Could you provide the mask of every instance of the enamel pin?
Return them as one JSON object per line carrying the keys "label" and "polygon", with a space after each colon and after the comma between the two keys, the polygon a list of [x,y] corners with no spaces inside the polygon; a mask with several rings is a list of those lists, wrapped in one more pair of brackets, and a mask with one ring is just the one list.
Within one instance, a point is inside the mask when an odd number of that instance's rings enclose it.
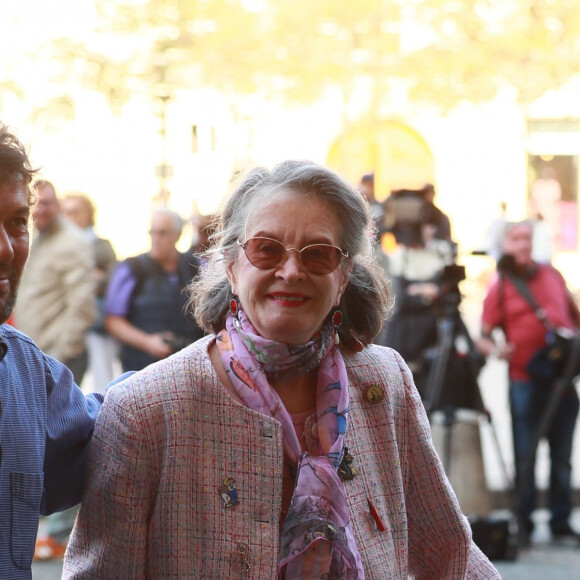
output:
{"label": "enamel pin", "polygon": [[338,475],[342,481],[349,481],[353,479],[358,475],[358,469],[352,466],[353,456],[348,452],[348,448],[345,446],[343,458],[338,468]]}
{"label": "enamel pin", "polygon": [[224,507],[229,508],[238,505],[238,494],[237,490],[235,486],[235,479],[231,477],[225,477],[222,481],[222,485],[218,487],[218,491],[224,503]]}

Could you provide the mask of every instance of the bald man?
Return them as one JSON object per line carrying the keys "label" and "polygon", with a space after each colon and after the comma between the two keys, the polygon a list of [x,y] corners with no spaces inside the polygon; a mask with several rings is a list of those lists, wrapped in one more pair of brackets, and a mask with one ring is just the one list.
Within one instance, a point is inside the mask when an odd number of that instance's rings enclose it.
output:
{"label": "bald man", "polygon": [[155,211],[152,216],[150,229],[151,247],[147,253],[127,259],[119,265],[113,276],[107,292],[106,307],[106,327],[109,333],[121,342],[120,360],[124,371],[136,371],[177,351],[201,337],[203,333],[190,317],[185,314],[185,307],[188,300],[184,290],[198,272],[199,262],[197,257],[180,253],[176,246],[182,232],[183,220],[173,211],[163,208]]}

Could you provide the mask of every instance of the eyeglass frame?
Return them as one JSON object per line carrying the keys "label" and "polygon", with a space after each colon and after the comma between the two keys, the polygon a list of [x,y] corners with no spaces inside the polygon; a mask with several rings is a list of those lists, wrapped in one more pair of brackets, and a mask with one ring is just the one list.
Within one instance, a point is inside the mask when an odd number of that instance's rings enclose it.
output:
{"label": "eyeglass frame", "polygon": [[[298,253],[300,264],[310,273],[316,275],[326,275],[335,271],[343,260],[350,257],[350,254],[339,247],[331,244],[319,243],[310,244],[300,249],[289,247],[285,247],[283,243],[275,239],[263,236],[254,236],[247,239],[243,242],[238,238],[236,242],[244,251],[244,253],[249,262],[255,267],[263,271],[275,269],[281,265],[284,261],[288,252],[292,250],[296,251]],[[286,253],[277,264],[269,268],[262,268],[252,263],[247,254],[245,246],[251,239],[258,239],[267,240],[275,243],[284,248]],[[321,246],[333,248],[340,251],[341,259],[333,269],[323,274],[312,273],[302,260],[302,251],[315,246]]]}

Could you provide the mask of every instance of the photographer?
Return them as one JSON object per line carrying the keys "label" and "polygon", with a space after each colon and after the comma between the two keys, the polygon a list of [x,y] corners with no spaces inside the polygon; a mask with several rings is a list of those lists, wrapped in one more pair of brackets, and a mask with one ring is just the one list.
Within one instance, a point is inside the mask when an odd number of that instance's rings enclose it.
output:
{"label": "photographer", "polygon": [[433,238],[452,242],[451,233],[451,225],[448,216],[440,209],[435,205],[434,200],[436,192],[434,185],[430,183],[426,183],[421,191],[425,200],[426,205],[425,210],[425,221],[434,225],[434,229],[433,234]]}
{"label": "photographer", "polygon": [[[533,227],[530,221],[506,224],[502,242],[502,256],[498,262],[498,276],[489,288],[483,307],[482,324],[482,337],[477,341],[478,347],[485,356],[493,355],[509,361],[509,391],[517,485],[521,492],[520,507],[524,528],[523,532],[529,537],[534,527],[531,516],[536,506],[536,493],[533,468],[535,457],[534,441],[551,392],[550,386],[531,378],[527,368],[534,354],[546,345],[547,327],[575,330],[580,321],[580,314],[561,274],[551,266],[534,262],[532,258],[532,243]],[[550,525],[554,538],[571,538],[580,541],[580,536],[570,527],[569,520],[571,509],[571,454],[574,429],[579,407],[578,395],[572,384],[565,392],[546,434],[550,450],[551,465],[549,495]],[[502,329],[505,342],[496,343],[492,335],[493,329]],[[530,473],[529,482],[524,480],[526,473]]]}
{"label": "photographer", "polygon": [[447,281],[442,278],[445,267],[453,264],[455,256],[455,246],[451,242],[435,238],[437,229],[436,216],[431,212],[422,190],[401,190],[392,193],[386,201],[386,224],[398,242],[397,249],[389,256],[390,266],[389,274],[392,280],[395,299],[393,317],[387,321],[381,343],[399,351],[411,369],[420,392],[424,394],[428,372],[425,356],[426,350],[434,346],[437,340],[437,320],[439,315],[438,306],[442,306],[440,298],[447,293]]}
{"label": "photographer", "polygon": [[149,233],[151,237],[151,250],[147,253],[129,258],[120,264],[114,273],[108,288],[106,302],[106,330],[121,342],[121,351],[120,355],[123,371],[137,371],[156,361],[167,357],[203,336],[201,329],[185,315],[186,296],[183,291],[197,273],[199,266],[199,259],[192,255],[182,254],[175,248],[182,231],[183,221],[179,215],[167,209],[158,209],[153,214]]}

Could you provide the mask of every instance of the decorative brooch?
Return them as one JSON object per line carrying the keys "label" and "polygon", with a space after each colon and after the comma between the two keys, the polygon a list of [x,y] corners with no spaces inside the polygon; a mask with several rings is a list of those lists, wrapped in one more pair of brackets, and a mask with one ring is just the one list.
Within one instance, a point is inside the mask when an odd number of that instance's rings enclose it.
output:
{"label": "decorative brooch", "polygon": [[233,507],[239,504],[237,488],[235,486],[235,479],[231,477],[225,477],[222,481],[222,485],[218,487],[218,491],[220,496],[224,503],[224,507],[228,508]]}
{"label": "decorative brooch", "polygon": [[349,481],[353,479],[357,476],[359,472],[358,469],[352,466],[353,460],[353,456],[348,452],[348,448],[345,446],[343,458],[339,466],[337,471],[339,476],[342,481]]}

